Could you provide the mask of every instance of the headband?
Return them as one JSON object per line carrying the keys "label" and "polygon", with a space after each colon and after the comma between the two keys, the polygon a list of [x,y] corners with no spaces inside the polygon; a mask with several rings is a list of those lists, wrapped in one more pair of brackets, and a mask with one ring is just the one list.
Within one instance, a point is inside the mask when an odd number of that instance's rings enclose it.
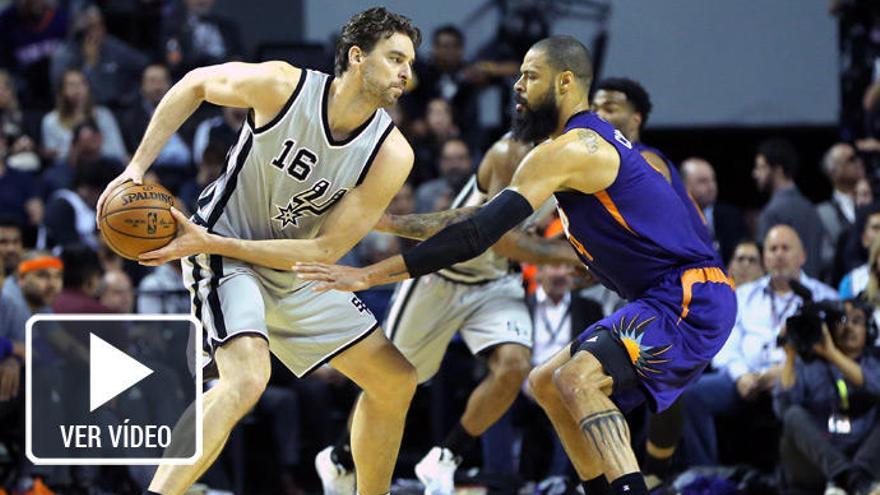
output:
{"label": "headband", "polygon": [[19,263],[18,267],[18,271],[21,276],[29,272],[50,268],[54,268],[59,270],[63,270],[63,264],[58,257],[44,256],[43,257],[39,257]]}

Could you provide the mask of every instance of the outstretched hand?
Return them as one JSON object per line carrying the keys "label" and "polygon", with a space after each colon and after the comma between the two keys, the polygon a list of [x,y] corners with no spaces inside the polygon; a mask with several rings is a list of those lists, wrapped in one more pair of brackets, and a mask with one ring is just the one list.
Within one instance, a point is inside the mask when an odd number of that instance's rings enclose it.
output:
{"label": "outstretched hand", "polygon": [[370,288],[366,270],[354,267],[341,265],[331,265],[320,263],[297,263],[291,268],[301,279],[319,282],[314,290],[321,292],[331,290],[335,290],[352,292],[364,290]]}
{"label": "outstretched hand", "polygon": [[139,263],[146,266],[158,266],[172,260],[186,257],[196,254],[205,253],[210,242],[210,235],[205,228],[197,225],[175,208],[171,206],[170,210],[177,224],[178,229],[177,236],[167,245],[159,249],[143,253],[138,258]]}

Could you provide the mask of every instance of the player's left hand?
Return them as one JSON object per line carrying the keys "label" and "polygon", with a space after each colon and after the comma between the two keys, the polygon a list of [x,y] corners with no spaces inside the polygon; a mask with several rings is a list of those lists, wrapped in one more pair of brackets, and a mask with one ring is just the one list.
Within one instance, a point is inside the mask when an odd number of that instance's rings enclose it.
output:
{"label": "player's left hand", "polygon": [[173,206],[170,210],[177,223],[178,229],[177,236],[167,245],[159,249],[143,253],[138,258],[139,263],[146,266],[158,266],[172,260],[206,252],[210,242],[210,235],[207,230],[191,221]]}
{"label": "player's left hand", "polygon": [[320,263],[297,263],[291,268],[301,279],[320,282],[313,290],[321,292],[331,290],[347,291],[352,292],[368,289],[370,286],[367,280],[367,275],[365,270],[355,267],[340,265],[331,265]]}

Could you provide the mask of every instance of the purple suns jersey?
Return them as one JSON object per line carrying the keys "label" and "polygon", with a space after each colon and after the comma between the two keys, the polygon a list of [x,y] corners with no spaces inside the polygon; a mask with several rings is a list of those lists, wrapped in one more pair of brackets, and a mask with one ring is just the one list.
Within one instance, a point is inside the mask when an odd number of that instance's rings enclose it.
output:
{"label": "purple suns jersey", "polygon": [[564,132],[579,128],[589,129],[597,133],[617,150],[620,157],[620,165],[617,177],[608,189],[592,194],[576,192],[555,192],[559,212],[567,237],[583,261],[602,283],[629,300],[634,300],[671,271],[690,266],[721,266],[698,212],[684,190],[680,178],[672,166],[673,186],[645,160],[630,142],[610,124],[591,112],[582,112],[570,117]]}

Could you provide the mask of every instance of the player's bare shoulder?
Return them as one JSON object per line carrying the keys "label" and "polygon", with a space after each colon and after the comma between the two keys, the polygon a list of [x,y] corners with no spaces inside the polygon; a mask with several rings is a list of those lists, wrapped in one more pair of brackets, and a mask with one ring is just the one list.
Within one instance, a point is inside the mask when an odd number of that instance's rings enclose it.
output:
{"label": "player's bare shoulder", "polygon": [[414,152],[411,146],[400,130],[394,126],[382,144],[377,153],[375,161],[365,179],[364,184],[372,184],[383,181],[395,181],[402,176],[405,180],[411,171],[414,161]]}
{"label": "player's bare shoulder", "polygon": [[620,158],[617,150],[598,133],[592,129],[580,128],[575,128],[548,142],[543,143],[537,147],[535,151],[541,150],[548,158],[560,168],[560,172],[567,176],[565,183],[573,189],[588,193],[592,193],[606,188],[613,183],[620,166]]}

